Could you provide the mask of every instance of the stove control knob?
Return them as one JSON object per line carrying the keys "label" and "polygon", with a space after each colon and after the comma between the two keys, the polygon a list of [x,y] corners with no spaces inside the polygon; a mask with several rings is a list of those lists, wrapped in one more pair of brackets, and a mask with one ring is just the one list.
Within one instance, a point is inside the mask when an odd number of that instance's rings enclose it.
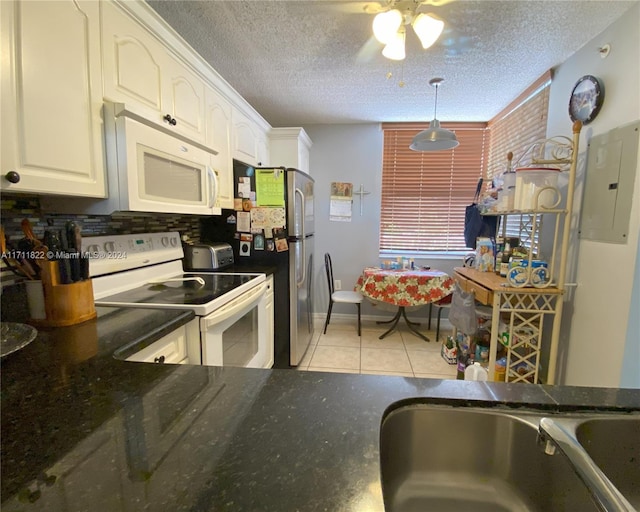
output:
{"label": "stove control knob", "polygon": [[178,245],[178,240],[174,237],[170,239],[170,243],[172,247],[177,247]]}
{"label": "stove control knob", "polygon": [[161,238],[161,242],[164,247],[167,247],[169,244],[169,238],[165,236]]}
{"label": "stove control knob", "polygon": [[115,243],[112,241],[108,241],[110,242],[106,242],[104,245],[105,252],[110,253],[116,252],[115,251]]}
{"label": "stove control knob", "polygon": [[99,252],[99,246],[96,244],[92,244],[87,247],[87,251],[92,254],[96,254],[96,256]]}

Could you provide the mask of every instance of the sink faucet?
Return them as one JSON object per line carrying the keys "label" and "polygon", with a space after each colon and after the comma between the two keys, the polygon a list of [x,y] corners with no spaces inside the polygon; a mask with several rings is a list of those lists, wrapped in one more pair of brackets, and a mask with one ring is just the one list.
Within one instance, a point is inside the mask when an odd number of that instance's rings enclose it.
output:
{"label": "sink faucet", "polygon": [[562,424],[551,418],[541,418],[538,429],[540,441],[544,443],[544,452],[552,456],[556,451],[554,446],[567,457],[574,470],[590,491],[599,509],[605,512],[636,512],[636,510],[616,488],[588,455],[578,442],[574,435],[567,430]]}

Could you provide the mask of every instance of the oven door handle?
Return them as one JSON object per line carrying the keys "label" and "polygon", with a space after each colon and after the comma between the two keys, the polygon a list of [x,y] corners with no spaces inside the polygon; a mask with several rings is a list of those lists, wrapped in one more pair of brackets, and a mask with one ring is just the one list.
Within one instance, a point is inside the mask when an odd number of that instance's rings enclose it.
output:
{"label": "oven door handle", "polygon": [[266,294],[267,286],[266,282],[264,282],[253,288],[214,311],[210,314],[202,319],[201,325],[205,326],[207,330],[213,325],[217,324],[231,317],[239,312],[247,311],[254,307]]}

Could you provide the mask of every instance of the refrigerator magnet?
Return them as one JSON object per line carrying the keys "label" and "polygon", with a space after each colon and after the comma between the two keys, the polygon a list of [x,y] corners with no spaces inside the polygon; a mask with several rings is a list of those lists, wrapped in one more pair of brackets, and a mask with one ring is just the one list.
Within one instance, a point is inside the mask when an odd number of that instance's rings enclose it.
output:
{"label": "refrigerator magnet", "polygon": [[280,238],[275,240],[276,251],[279,252],[283,252],[288,250],[288,246],[287,239],[285,238]]}

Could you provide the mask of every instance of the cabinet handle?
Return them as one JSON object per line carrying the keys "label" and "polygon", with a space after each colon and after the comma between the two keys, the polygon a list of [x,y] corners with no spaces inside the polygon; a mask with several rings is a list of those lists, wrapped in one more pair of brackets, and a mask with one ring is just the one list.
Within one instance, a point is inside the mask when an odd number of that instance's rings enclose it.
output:
{"label": "cabinet handle", "polygon": [[173,126],[175,126],[177,123],[176,119],[171,117],[171,115],[170,114],[166,114],[163,119],[168,123]]}
{"label": "cabinet handle", "polygon": [[5,174],[5,179],[11,183],[17,184],[20,180],[20,176],[18,172],[14,171],[10,171]]}
{"label": "cabinet handle", "polygon": [[160,356],[153,359],[155,363],[163,364],[165,360],[165,356],[163,355]]}

